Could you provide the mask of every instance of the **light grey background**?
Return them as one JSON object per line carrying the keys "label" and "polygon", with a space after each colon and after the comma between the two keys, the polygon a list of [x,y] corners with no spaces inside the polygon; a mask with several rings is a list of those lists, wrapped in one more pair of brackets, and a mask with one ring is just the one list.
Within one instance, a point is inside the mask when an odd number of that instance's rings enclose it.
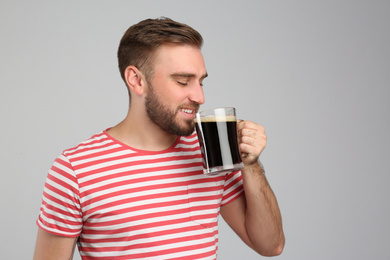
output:
{"label": "light grey background", "polygon": [[[283,216],[286,239],[285,252],[275,259],[301,260],[324,259],[390,259],[389,241],[390,193],[389,149],[390,145],[390,1],[371,0],[265,1],[258,0],[224,1],[201,0],[193,1],[14,1],[0,0],[0,46],[1,180],[0,249],[1,259],[32,259],[37,229],[35,222],[38,215],[45,178],[51,163],[63,150],[120,121],[127,112],[127,92],[117,69],[116,50],[124,31],[132,24],[149,17],[167,16],[190,25],[201,32],[205,40],[203,51],[210,77],[205,81],[206,108],[221,106],[237,106],[239,117],[255,121],[265,126],[269,138],[267,147],[262,156],[269,181],[278,199]],[[262,259],[245,246],[221,220],[219,259]]]}

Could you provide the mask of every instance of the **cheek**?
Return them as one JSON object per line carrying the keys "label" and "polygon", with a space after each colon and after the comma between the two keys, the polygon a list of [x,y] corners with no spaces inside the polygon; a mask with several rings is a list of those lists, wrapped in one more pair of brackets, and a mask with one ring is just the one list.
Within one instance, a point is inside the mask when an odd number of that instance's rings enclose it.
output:
{"label": "cheek", "polygon": [[156,78],[156,80],[155,84],[151,84],[153,85],[154,92],[158,99],[164,104],[168,106],[176,106],[176,107],[186,102],[186,98],[188,95],[184,89],[180,87],[178,87],[175,83],[171,82],[160,84],[164,81],[161,81],[159,85]]}
{"label": "cheek", "polygon": [[186,95],[180,91],[176,89],[175,89],[171,91],[167,91],[166,93],[163,93],[162,99],[163,97],[166,102],[166,104],[176,106],[183,104],[185,101]]}

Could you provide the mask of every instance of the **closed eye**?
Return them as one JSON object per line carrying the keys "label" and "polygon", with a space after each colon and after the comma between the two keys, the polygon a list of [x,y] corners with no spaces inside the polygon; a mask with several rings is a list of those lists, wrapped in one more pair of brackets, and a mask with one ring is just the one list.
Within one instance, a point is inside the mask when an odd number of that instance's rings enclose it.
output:
{"label": "closed eye", "polygon": [[186,86],[189,84],[187,82],[183,82],[177,81],[178,84],[182,86]]}
{"label": "closed eye", "polygon": [[[175,73],[171,75],[170,75],[172,79],[176,81],[180,86],[187,86],[189,82],[189,81],[196,78],[196,76],[195,74],[187,73]],[[203,80],[208,76],[207,72],[206,74],[202,76],[199,80],[199,83],[202,87],[203,85]]]}

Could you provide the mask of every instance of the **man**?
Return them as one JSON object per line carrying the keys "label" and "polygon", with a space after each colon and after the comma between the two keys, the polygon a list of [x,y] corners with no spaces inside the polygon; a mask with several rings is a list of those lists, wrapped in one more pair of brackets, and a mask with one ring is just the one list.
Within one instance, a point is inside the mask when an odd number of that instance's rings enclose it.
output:
{"label": "man", "polygon": [[238,123],[239,145],[245,167],[242,171],[209,177],[203,175],[199,145],[194,128],[194,117],[204,99],[202,85],[207,74],[201,50],[203,40],[200,34],[191,27],[166,18],[144,20],[128,29],[121,41],[118,51],[118,58],[121,75],[127,86],[130,98],[130,105],[126,118],[117,125],[92,137],[74,148],[66,150],[56,159],[47,177],[40,214],[37,223],[39,227],[34,259],[71,259],[77,242],[82,259],[216,259],[218,236],[217,220],[219,213],[241,239],[249,246],[262,255],[271,256],[280,254],[285,246],[280,213],[276,199],[266,179],[258,158],[266,144],[266,136],[263,127],[253,122],[243,121]]}

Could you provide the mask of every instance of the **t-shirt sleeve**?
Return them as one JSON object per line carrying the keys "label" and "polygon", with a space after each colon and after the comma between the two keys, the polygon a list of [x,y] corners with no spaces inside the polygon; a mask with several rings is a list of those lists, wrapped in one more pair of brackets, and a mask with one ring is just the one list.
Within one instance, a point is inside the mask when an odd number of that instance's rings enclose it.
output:
{"label": "t-shirt sleeve", "polygon": [[61,155],[54,162],[47,176],[44,188],[42,202],[39,216],[37,220],[37,225],[44,230],[53,234],[68,237],[78,237],[82,228],[82,216],[79,195],[79,191],[77,179],[72,166],[67,157]]}
{"label": "t-shirt sleeve", "polygon": [[221,203],[221,205],[225,205],[229,203],[239,197],[240,197],[243,192],[243,185],[241,171],[238,171],[230,173],[226,176],[226,178],[223,195]]}

